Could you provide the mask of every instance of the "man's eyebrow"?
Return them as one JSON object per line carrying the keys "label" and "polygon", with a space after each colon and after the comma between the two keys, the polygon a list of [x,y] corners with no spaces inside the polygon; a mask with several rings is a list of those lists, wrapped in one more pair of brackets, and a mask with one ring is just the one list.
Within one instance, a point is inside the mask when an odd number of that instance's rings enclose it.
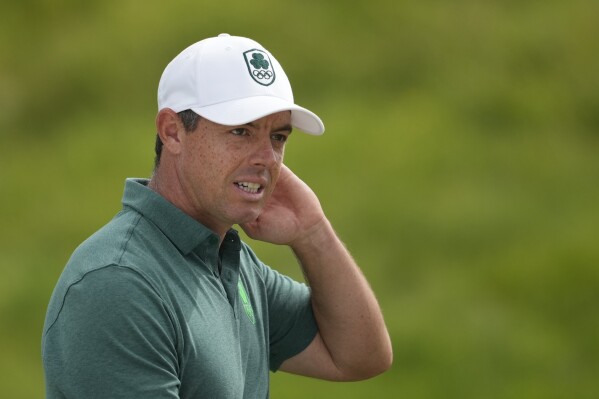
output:
{"label": "man's eyebrow", "polygon": [[290,123],[285,125],[280,127],[281,128],[273,129],[273,132],[279,132],[286,131],[290,134],[292,133],[293,129]]}
{"label": "man's eyebrow", "polygon": [[[272,129],[272,132],[277,132],[288,131],[290,135],[291,134],[293,130],[293,128],[291,124],[286,124],[282,126],[277,128]],[[251,122],[247,123],[243,126],[248,126],[253,128],[257,128],[256,124],[254,122]]]}

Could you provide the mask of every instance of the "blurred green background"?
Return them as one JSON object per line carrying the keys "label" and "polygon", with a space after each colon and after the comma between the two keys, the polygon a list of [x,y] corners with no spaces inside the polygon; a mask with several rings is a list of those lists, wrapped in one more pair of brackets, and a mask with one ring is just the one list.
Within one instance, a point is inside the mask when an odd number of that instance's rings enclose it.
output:
{"label": "blurred green background", "polygon": [[[148,177],[152,168],[157,83],[164,67],[179,51],[197,40],[223,32],[255,38],[277,56],[291,80],[297,101],[322,116],[328,132],[320,139],[294,133],[287,148],[286,162],[318,192],[326,212],[366,273],[382,305],[394,345],[395,363],[388,373],[363,383],[336,384],[277,373],[272,378],[272,398],[596,398],[599,393],[599,26],[599,2],[582,0],[560,1],[340,1],[132,1],[19,0],[0,4],[0,397],[37,398],[44,396],[39,344],[46,306],[56,280],[74,247],[118,212],[125,177]],[[264,261],[297,278],[301,277],[287,248],[254,243]]]}

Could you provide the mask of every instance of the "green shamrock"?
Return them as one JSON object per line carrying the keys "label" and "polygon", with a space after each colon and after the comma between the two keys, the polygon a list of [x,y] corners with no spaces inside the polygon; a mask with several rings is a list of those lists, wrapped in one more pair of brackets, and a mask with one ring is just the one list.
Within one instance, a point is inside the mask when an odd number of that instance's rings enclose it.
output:
{"label": "green shamrock", "polygon": [[268,69],[269,67],[269,62],[264,59],[264,55],[263,55],[259,53],[253,53],[252,56],[252,60],[250,60],[250,63],[257,69]]}

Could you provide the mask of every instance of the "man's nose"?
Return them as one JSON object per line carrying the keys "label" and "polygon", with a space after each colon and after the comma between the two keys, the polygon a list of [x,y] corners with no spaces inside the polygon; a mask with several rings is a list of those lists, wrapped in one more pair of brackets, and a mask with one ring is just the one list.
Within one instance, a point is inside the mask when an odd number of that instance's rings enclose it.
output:
{"label": "man's nose", "polygon": [[281,156],[273,146],[269,135],[267,135],[266,138],[260,138],[255,144],[252,161],[253,164],[257,166],[269,167],[275,164],[281,160]]}

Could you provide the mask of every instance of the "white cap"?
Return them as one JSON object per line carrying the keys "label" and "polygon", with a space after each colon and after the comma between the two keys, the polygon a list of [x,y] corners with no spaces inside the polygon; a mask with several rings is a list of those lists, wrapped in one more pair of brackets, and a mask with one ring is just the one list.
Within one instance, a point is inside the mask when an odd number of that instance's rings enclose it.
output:
{"label": "white cap", "polygon": [[176,112],[190,109],[210,121],[224,125],[242,125],[280,111],[291,111],[291,125],[311,135],[321,135],[324,131],[324,126],[320,118],[310,111],[295,104],[290,83],[279,62],[265,49],[259,44],[251,39],[222,34],[217,37],[205,39],[186,48],[169,63],[162,74],[158,89],[158,110],[169,108]]}

